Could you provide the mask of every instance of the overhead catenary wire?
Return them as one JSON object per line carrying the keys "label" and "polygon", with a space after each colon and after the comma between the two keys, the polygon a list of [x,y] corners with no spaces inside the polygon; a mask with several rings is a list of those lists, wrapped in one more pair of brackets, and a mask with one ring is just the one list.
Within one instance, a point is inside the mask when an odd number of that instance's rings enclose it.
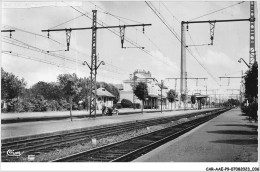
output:
{"label": "overhead catenary wire", "polygon": [[[121,21],[126,24],[130,24],[122,20],[120,20],[121,18],[127,20],[137,22],[137,21],[130,19],[129,19],[122,17],[112,14],[109,12],[100,7],[92,2],[88,2],[94,5],[105,12],[102,13],[107,14]],[[136,30],[144,35],[149,42],[151,42],[151,44],[155,47],[161,52],[163,52],[159,46],[152,41],[150,37],[145,33],[143,33],[143,31],[139,29],[135,28]],[[138,23],[140,23],[139,21]]]}
{"label": "overhead catenary wire", "polygon": [[[204,63],[205,63],[205,62],[202,57],[198,50],[198,49],[195,45],[194,47],[195,49],[200,58],[201,59],[202,59]],[[188,32],[189,37],[193,44],[196,45],[195,41],[192,39],[190,32]]]}
{"label": "overhead catenary wire", "polygon": [[[128,38],[128,37],[125,36],[125,41],[138,48],[138,47],[142,47],[137,43],[136,43]],[[106,28],[108,30],[113,33],[119,37],[120,37],[120,33],[114,29]],[[139,48],[140,50],[153,57],[155,57],[155,56],[151,54],[148,50],[140,48]],[[104,27],[108,25],[104,22],[100,20],[98,20],[97,23],[102,26]],[[79,10],[71,6],[71,8],[72,8],[77,11],[81,13],[82,14],[84,13]],[[161,61],[167,65],[169,65],[169,64],[163,61]],[[92,20],[90,17],[85,15],[86,17]]]}
{"label": "overhead catenary wire", "polygon": [[[90,3],[97,6],[97,7],[105,12],[102,13],[107,14],[121,21],[126,24],[130,24],[126,22],[122,20],[119,19],[123,19],[139,23],[142,23],[131,19],[129,19],[122,17],[112,14],[109,12],[100,7],[92,2],[88,2]],[[156,47],[159,51],[164,52],[159,48],[158,44],[157,46],[145,32],[144,34],[142,30],[135,28],[138,32],[143,33],[143,35]]]}
{"label": "overhead catenary wire", "polygon": [[61,55],[50,52],[47,51],[36,47],[32,46],[28,44],[29,45],[18,44],[14,42],[10,41],[8,43],[8,39],[7,41],[5,40],[3,41],[1,41],[12,45],[13,45],[23,48],[38,52],[52,56],[57,58],[61,58],[62,60],[66,60],[71,62],[75,62],[75,60],[73,60],[68,57]]}
{"label": "overhead catenary wire", "polygon": [[[63,60],[69,61],[74,63],[82,68],[86,69],[84,67],[84,66],[81,65],[83,64],[75,60],[67,58],[64,58],[63,56],[55,54],[52,54],[44,52],[44,50],[40,50],[40,49],[37,51],[36,49],[35,51],[52,56],[57,57],[55,58],[59,58]],[[28,47],[14,43],[5,41],[1,41],[3,42],[11,44],[19,47],[28,49],[33,50],[35,49],[30,49],[32,48]],[[108,72],[114,72],[112,73],[120,74],[118,70],[115,70],[106,68],[104,69],[105,68],[101,69]],[[59,66],[61,66],[60,64]]]}
{"label": "overhead catenary wire", "polygon": [[[150,5],[147,1],[145,1],[146,3],[150,8],[158,17],[168,29],[175,37],[180,43],[182,43],[178,35],[176,34],[178,33],[174,33],[174,29],[173,31],[170,26],[165,22],[161,16],[162,15],[158,13],[156,9],[152,4],[150,1]],[[187,45],[184,45],[184,42],[182,46],[184,46],[187,50],[191,56],[195,58],[195,59],[204,70],[213,78],[215,82],[219,85],[218,81],[215,78],[204,66],[191,51],[188,47],[185,46]]]}
{"label": "overhead catenary wire", "polygon": [[246,1],[243,1],[238,3],[225,7],[220,9],[206,14],[200,16],[189,20],[190,21],[191,21],[204,17],[218,12],[226,9],[234,6],[239,5],[245,2]]}
{"label": "overhead catenary wire", "polygon": [[[125,40],[131,44],[142,50],[140,47],[142,47],[136,43],[135,44],[132,40],[131,42],[126,36],[125,39]],[[114,33],[117,31],[113,31],[115,30],[110,28],[105,28],[107,29],[113,33],[120,37],[120,33]],[[102,23],[98,22],[99,21],[101,20],[99,20],[96,22],[100,25],[104,27],[107,26],[109,26],[103,22]],[[76,7],[70,6],[72,8],[82,14],[84,14],[84,13],[75,8]],[[91,20],[93,19],[89,17],[90,16],[84,15],[85,16]]]}
{"label": "overhead catenary wire", "polygon": [[165,8],[173,17],[174,18],[180,23],[182,22],[172,13],[164,3],[165,2],[161,2],[162,4]]}
{"label": "overhead catenary wire", "polygon": [[150,1],[151,4],[149,4],[146,0],[145,2],[149,7],[157,16],[163,23],[168,29],[176,38],[177,40],[181,42],[180,37],[179,39],[179,35],[178,37],[177,35],[165,21],[159,14],[156,9],[152,4]]}
{"label": "overhead catenary wire", "polygon": [[61,43],[51,38],[47,38],[49,37],[36,33],[33,33],[33,32],[22,29],[15,27],[7,25],[3,25],[6,26],[7,26],[7,27],[15,29],[15,30],[30,34],[31,34],[41,37],[49,39],[52,41],[57,42],[55,43],[61,44]]}
{"label": "overhead catenary wire", "polygon": [[[244,3],[246,1],[242,1],[242,2],[237,3],[226,7],[215,11],[211,12],[195,18],[188,21],[190,21],[195,20],[208,15],[219,12],[220,11],[224,10],[231,7]],[[199,45],[195,44],[189,32],[188,33],[190,37],[190,38],[195,46],[195,48],[199,56],[201,57],[201,56],[196,46],[204,46],[209,44],[201,44]],[[170,11],[164,3],[162,3],[163,5],[166,9],[177,21],[181,23],[181,22],[178,18],[173,15],[171,11]],[[214,80],[218,83],[219,86],[218,80],[217,82],[216,76],[215,78],[212,74]],[[188,45],[191,46],[193,45]]]}
{"label": "overhead catenary wire", "polygon": [[130,19],[116,15],[109,12],[97,5],[91,1],[87,1],[90,3],[96,7],[97,7],[101,10],[102,10],[104,14],[110,15],[114,17],[123,19],[134,22],[141,24],[143,23],[132,19]]}
{"label": "overhead catenary wire", "polygon": [[[77,69],[70,67],[60,64],[56,63],[50,61],[37,58],[21,54],[11,52],[7,51],[9,52],[5,52],[5,51],[1,53],[6,54],[13,56],[22,58],[35,61],[38,62],[47,64],[56,66],[60,68],[65,68],[75,70]],[[104,75],[108,77],[109,78],[115,79],[118,80],[122,78],[120,77],[116,77],[114,74],[113,77],[110,77],[112,76],[107,74],[108,70],[102,69],[101,70],[101,71],[105,71],[106,72],[101,74]],[[83,68],[85,69],[84,72],[88,69],[87,68]],[[82,71],[83,73],[83,70],[79,70]]]}
{"label": "overhead catenary wire", "polygon": [[[65,44],[58,41],[52,38],[49,38],[46,36],[39,34],[29,31],[15,27],[6,25],[4,25],[9,27],[17,30],[23,32],[34,35],[35,36],[43,37],[43,38],[56,42],[56,43],[65,47],[68,45],[65,45]],[[87,57],[91,57],[92,56],[88,55],[87,54],[75,49],[76,48],[70,47],[71,50],[80,54]]]}
{"label": "overhead catenary wire", "polygon": [[74,69],[67,66],[65,66],[61,64],[60,64],[45,60],[29,56],[17,53],[11,52],[1,52],[4,54],[10,55],[23,58],[26,59],[27,59],[39,62],[48,64],[53,65],[60,67],[71,69]]}
{"label": "overhead catenary wire", "polygon": [[[40,62],[47,64],[54,65],[60,67],[69,69],[76,70],[75,68],[69,67],[63,64],[54,63],[54,62],[46,60],[33,57],[26,55],[15,53],[14,53],[10,51],[2,51],[2,53],[7,54],[18,57],[35,61]],[[105,72],[106,73],[102,73],[102,75],[107,74],[105,75],[111,78],[117,79],[121,79],[121,77],[116,77],[114,74],[112,78],[111,75],[108,75],[107,72],[112,72],[112,73],[120,75],[120,73],[116,71],[111,69],[101,68],[100,70]],[[89,70],[86,68],[82,67],[82,69]],[[80,66],[82,66],[81,63]]]}
{"label": "overhead catenary wire", "polygon": [[[3,42],[14,45],[19,47],[24,48],[35,51],[45,54],[59,58],[63,59],[61,60],[66,60],[76,63],[76,61],[71,59],[68,57],[62,55],[51,53],[51,51],[44,50],[39,48],[26,43],[21,41],[14,38],[10,38],[6,36],[2,38],[6,40],[1,42]],[[78,64],[82,65],[81,64],[80,61]],[[111,69],[110,71],[112,71]]]}
{"label": "overhead catenary wire", "polygon": [[[149,39],[152,44],[158,48],[156,49],[158,49],[162,52],[158,46],[145,34],[143,35],[145,35],[147,39]],[[100,20],[97,20],[100,22],[96,22],[102,26],[106,26],[108,25],[104,22]],[[109,30],[116,35],[119,36],[119,32],[118,32],[113,29],[107,29]],[[132,45],[139,46],[138,44],[133,42],[127,37],[126,38],[128,42],[129,40]],[[143,51],[149,55],[153,57],[156,57],[149,52],[149,51],[141,49]],[[170,66],[171,68],[172,66],[170,64],[165,61],[161,60],[159,60],[163,63]],[[110,15],[118,19],[116,15]],[[105,11],[105,13],[109,13],[112,14],[109,12]],[[135,30],[139,30],[137,31],[142,32],[138,29]],[[79,7],[82,11],[84,9],[82,9]],[[124,22],[123,20],[123,22],[127,24],[127,22]],[[91,19],[90,17],[87,18]],[[78,10],[77,10],[78,12],[80,11]],[[103,10],[102,7],[101,9]],[[99,7],[98,5],[97,7]]]}
{"label": "overhead catenary wire", "polygon": [[[48,55],[64,60],[75,63],[76,65],[82,67],[80,68],[84,68],[84,66],[82,66],[82,63],[77,61],[78,60],[70,59],[70,58],[63,55],[52,53],[47,51],[31,45],[22,41],[12,38],[7,37],[3,37],[4,40],[2,42],[6,43],[23,48],[27,49],[41,53]],[[112,73],[121,75],[120,74],[119,70],[111,69],[105,68],[107,69],[101,69],[107,72],[114,72]],[[108,62],[107,64],[109,65]]]}
{"label": "overhead catenary wire", "polygon": [[[81,62],[78,62],[67,57],[54,53],[51,51],[43,50],[39,48],[33,46],[23,42],[16,39],[13,39],[13,41],[7,40],[1,42],[3,42],[20,47],[39,52],[44,54],[53,56],[61,59],[64,60],[73,62],[80,66],[81,68],[85,68],[83,67]],[[5,25],[5,27],[15,28],[16,29],[23,32],[37,36],[39,36],[53,41],[59,44],[64,45],[58,41],[53,39],[51,39],[43,35],[42,35],[28,31],[15,27]],[[113,72],[111,73],[122,75],[122,71],[119,72],[119,70],[110,70],[106,68],[101,70],[108,72]],[[89,56],[90,58],[90,55],[86,55],[86,54],[74,49],[73,50],[85,56]],[[111,65],[107,62],[106,63],[107,65]],[[16,41],[18,42],[13,42]],[[119,76],[118,78],[120,78]]]}
{"label": "overhead catenary wire", "polygon": [[85,14],[81,14],[83,15],[80,15],[76,17],[73,18],[61,23],[50,28],[48,29],[52,29],[65,24],[77,19],[83,16]]}

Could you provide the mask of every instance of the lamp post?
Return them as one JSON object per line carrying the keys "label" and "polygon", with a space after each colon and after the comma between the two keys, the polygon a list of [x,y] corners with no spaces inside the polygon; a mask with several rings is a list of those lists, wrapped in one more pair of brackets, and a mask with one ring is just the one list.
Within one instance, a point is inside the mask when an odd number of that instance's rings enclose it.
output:
{"label": "lamp post", "polygon": [[162,106],[163,102],[162,95],[163,85],[164,87],[163,82],[163,80],[161,80],[161,87],[160,85],[161,89],[161,114],[162,112]]}
{"label": "lamp post", "polygon": [[247,66],[249,69],[250,67],[245,61],[243,58],[240,58],[238,61],[240,64],[242,59],[243,61]]}

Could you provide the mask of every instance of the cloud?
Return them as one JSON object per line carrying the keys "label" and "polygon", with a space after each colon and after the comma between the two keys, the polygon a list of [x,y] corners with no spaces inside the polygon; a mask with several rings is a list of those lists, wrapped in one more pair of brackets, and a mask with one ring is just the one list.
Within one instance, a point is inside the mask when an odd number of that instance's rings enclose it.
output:
{"label": "cloud", "polygon": [[157,50],[154,51],[150,51],[150,54],[154,55],[149,57],[149,62],[148,64],[146,60],[146,65],[147,69],[151,72],[153,78],[154,76],[159,82],[159,80],[179,75],[179,73],[178,68],[176,64],[170,57],[166,56],[161,52]]}
{"label": "cloud", "polygon": [[54,2],[56,1],[52,2],[19,2],[15,1],[17,2],[3,2],[3,8],[11,8],[11,9],[15,8],[19,9],[20,8],[31,8],[46,7],[55,6],[59,7],[74,6],[82,6],[82,2],[75,2],[77,1],[69,2]]}
{"label": "cloud", "polygon": [[211,50],[208,50],[204,56],[203,57],[203,61],[206,66],[213,66],[221,68],[222,67],[226,68],[230,68],[234,62],[231,58],[224,53],[220,52],[215,52]]}
{"label": "cloud", "polygon": [[158,60],[159,61],[168,67],[173,68],[176,70],[178,70],[178,68],[176,64],[176,63],[173,62],[172,59],[171,59],[167,56],[166,56],[161,52],[157,50],[153,51],[149,51],[151,52],[149,53],[155,57],[157,58],[155,59],[154,59],[158,64]]}

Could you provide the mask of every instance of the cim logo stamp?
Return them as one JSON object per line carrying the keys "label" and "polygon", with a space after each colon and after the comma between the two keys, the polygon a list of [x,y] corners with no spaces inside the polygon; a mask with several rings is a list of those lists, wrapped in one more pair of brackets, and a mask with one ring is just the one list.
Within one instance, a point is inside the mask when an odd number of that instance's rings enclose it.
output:
{"label": "cim logo stamp", "polygon": [[18,157],[22,155],[24,152],[20,152],[20,151],[15,152],[14,150],[10,150],[10,148],[7,152],[7,155],[10,156],[14,156]]}

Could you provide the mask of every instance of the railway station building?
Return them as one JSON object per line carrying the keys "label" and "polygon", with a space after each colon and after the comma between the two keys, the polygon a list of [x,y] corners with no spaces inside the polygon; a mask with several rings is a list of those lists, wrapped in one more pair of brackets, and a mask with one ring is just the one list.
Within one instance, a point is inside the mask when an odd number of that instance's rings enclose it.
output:
{"label": "railway station building", "polygon": [[161,96],[162,98],[163,109],[164,109],[168,108],[169,103],[167,99],[167,93],[168,89],[165,85],[163,88],[162,92],[162,96],[161,93],[160,83],[153,77],[149,71],[141,70],[137,70],[133,72],[135,73],[130,75],[129,79],[123,81],[123,87],[120,91],[120,101],[123,99],[127,99],[131,101],[133,103],[138,103],[142,106],[142,102],[134,95],[133,91],[133,87],[139,83],[139,82],[143,82],[147,84],[148,92],[148,96],[144,102],[144,108],[151,109],[156,109],[160,108],[161,104]]}
{"label": "railway station building", "polygon": [[97,89],[97,96],[96,94],[97,98],[96,97],[97,104],[97,108],[98,110],[102,109],[102,106],[111,107],[113,107],[113,101],[115,97],[114,95],[113,95],[104,88],[102,87],[101,87]]}

